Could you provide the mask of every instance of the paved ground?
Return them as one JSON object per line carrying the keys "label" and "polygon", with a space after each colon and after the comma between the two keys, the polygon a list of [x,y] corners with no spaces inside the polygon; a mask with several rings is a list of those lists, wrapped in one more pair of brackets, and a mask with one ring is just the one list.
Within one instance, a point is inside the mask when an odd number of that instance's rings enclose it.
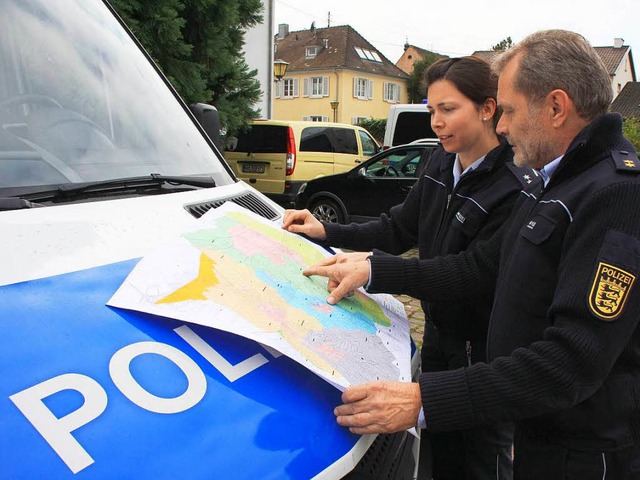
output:
{"label": "paved ground", "polygon": [[[421,346],[424,329],[424,323],[425,317],[419,301],[411,297],[404,295],[394,295],[398,300],[404,304],[405,310],[410,322],[411,335],[419,351]],[[405,257],[417,257],[418,255],[417,249],[412,249],[402,256]]]}

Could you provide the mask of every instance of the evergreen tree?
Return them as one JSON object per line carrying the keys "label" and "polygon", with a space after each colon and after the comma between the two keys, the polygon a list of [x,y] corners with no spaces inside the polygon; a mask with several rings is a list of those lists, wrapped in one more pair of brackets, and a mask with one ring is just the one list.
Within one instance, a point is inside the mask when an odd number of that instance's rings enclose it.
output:
{"label": "evergreen tree", "polygon": [[625,118],[623,124],[623,132],[625,136],[634,146],[637,152],[640,152],[640,120],[636,118],[633,117],[629,118]]}
{"label": "evergreen tree", "polygon": [[260,0],[111,0],[112,4],[183,98],[187,103],[202,102],[214,105],[220,113],[221,121],[227,132],[232,133],[260,114],[252,107],[260,99],[260,88],[255,69],[250,72],[242,52],[245,30],[262,21],[262,4]]}
{"label": "evergreen tree", "polygon": [[445,57],[442,55],[432,52],[427,51],[423,59],[415,62],[408,82],[409,103],[421,103],[426,97],[426,83],[424,77],[424,75],[429,66],[438,60]]}
{"label": "evergreen tree", "polygon": [[512,40],[510,36],[505,39],[501,40],[498,44],[494,45],[491,49],[493,51],[504,51],[510,48],[514,45]]}

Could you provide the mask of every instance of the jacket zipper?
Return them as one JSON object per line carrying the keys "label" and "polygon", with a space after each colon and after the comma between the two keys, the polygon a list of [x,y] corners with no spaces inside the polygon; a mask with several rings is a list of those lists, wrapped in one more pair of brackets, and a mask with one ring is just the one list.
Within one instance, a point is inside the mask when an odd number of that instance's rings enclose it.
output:
{"label": "jacket zipper", "polygon": [[471,358],[472,352],[472,347],[471,342],[470,340],[466,340],[466,344],[465,349],[467,358],[468,366],[470,367],[472,364],[472,356]]}

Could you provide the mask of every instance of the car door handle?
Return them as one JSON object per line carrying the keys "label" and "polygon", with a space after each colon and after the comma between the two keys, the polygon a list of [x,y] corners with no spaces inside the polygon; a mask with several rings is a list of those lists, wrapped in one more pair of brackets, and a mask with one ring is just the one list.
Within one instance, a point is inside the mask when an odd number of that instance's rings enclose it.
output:
{"label": "car door handle", "polygon": [[400,189],[404,192],[409,192],[411,190],[412,186],[405,186]]}
{"label": "car door handle", "polygon": [[360,160],[356,160],[353,162],[357,163],[361,163],[362,161]]}

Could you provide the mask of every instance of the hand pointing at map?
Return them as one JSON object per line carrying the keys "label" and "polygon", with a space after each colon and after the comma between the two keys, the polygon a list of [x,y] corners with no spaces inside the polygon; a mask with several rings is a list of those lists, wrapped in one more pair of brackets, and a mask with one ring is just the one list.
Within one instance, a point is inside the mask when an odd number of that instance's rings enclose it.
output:
{"label": "hand pointing at map", "polygon": [[318,275],[328,277],[328,289],[331,293],[327,299],[328,304],[335,304],[344,297],[352,293],[357,289],[367,284],[370,277],[370,264],[367,258],[370,254],[361,252],[347,254],[339,254],[328,258],[304,270],[303,274],[307,276]]}

